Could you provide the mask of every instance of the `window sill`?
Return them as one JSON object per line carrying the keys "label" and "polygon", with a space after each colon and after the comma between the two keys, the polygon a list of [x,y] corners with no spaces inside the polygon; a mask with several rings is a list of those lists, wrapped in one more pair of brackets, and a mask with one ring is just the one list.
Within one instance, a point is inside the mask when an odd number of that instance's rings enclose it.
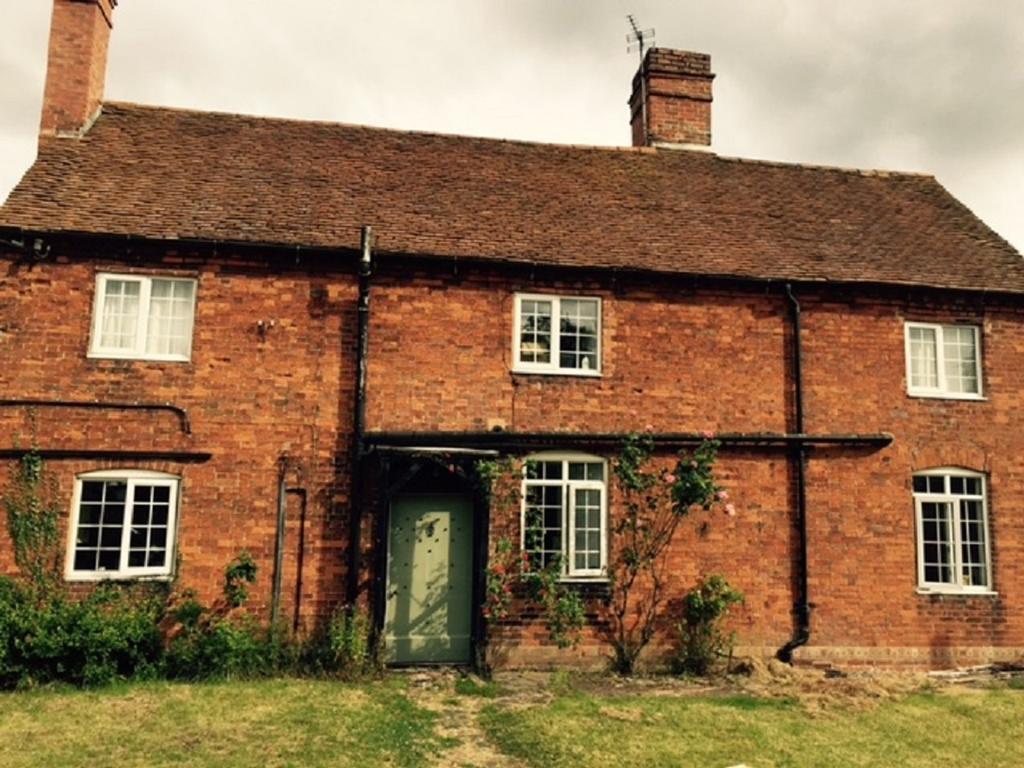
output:
{"label": "window sill", "polygon": [[927,392],[908,390],[907,394],[909,398],[920,399],[952,400],[963,401],[987,402],[988,398],[982,395],[953,393]]}
{"label": "window sill", "polygon": [[592,371],[575,370],[567,369],[551,370],[535,369],[513,368],[510,372],[515,375],[528,375],[555,376],[579,378],[601,378],[602,374],[600,370]]}
{"label": "window sill", "polygon": [[925,596],[958,597],[996,597],[1000,594],[997,591],[977,589],[978,590],[953,588],[934,588],[918,587],[916,591],[918,595]]}
{"label": "window sill", "polygon": [[97,360],[131,361],[146,362],[161,362],[184,363],[191,363],[191,357],[164,355],[141,356],[143,355],[121,355],[109,353],[89,352],[86,358]]}
{"label": "window sill", "polygon": [[173,578],[171,574],[150,574],[140,575],[120,573],[105,573],[71,573],[65,574],[65,582],[71,583],[129,582],[169,582]]}

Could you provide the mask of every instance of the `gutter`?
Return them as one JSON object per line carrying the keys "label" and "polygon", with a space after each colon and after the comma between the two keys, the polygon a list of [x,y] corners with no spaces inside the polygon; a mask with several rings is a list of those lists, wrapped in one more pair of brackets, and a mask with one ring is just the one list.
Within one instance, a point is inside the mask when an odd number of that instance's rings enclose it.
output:
{"label": "gutter", "polygon": [[366,389],[372,266],[373,231],[371,226],[363,226],[361,233],[361,255],[358,274],[356,375],[354,405],[354,426],[351,450],[353,459],[350,494],[349,539],[349,548],[347,583],[347,601],[349,605],[354,605],[358,597],[361,560],[361,531],[364,490],[364,467],[366,455]]}
{"label": "gutter", "polygon": [[[788,281],[796,285],[811,287],[834,287],[865,290],[905,290],[974,295],[982,298],[1001,297],[1016,303],[1024,299],[1024,290],[943,285],[903,281],[836,279],[821,277],[790,278],[783,276],[761,276],[724,273],[674,271],[649,267],[632,267],[593,265],[586,266],[538,262],[524,257],[508,256],[490,257],[479,255],[458,256],[422,251],[380,251],[375,255],[431,264],[457,259],[459,263],[482,268],[506,267],[519,270],[525,266],[561,273],[591,276],[596,272],[615,276],[645,279],[678,279],[757,287],[772,288]],[[294,256],[352,256],[356,250],[346,243],[316,244],[298,244],[294,242],[150,235],[136,235],[65,229],[42,229],[0,224],[0,235],[18,239],[0,242],[26,251],[26,240],[31,239],[37,259],[49,254],[50,246],[44,238],[76,239],[124,243],[129,249],[133,244],[168,247],[188,247],[211,250],[216,256],[218,249],[236,249],[242,251],[263,251]]]}
{"label": "gutter", "polygon": [[[802,442],[795,446],[794,455],[797,472],[796,488],[797,496],[797,523],[799,547],[798,566],[798,593],[795,607],[797,626],[793,638],[777,651],[777,656],[782,662],[791,663],[794,650],[807,644],[811,635],[811,605],[809,601],[809,577],[806,496],[806,476],[807,444]],[[793,292],[790,284],[785,284],[785,293],[789,304],[793,338],[793,364],[795,427],[798,433],[804,432],[804,417],[801,328],[801,307]]]}

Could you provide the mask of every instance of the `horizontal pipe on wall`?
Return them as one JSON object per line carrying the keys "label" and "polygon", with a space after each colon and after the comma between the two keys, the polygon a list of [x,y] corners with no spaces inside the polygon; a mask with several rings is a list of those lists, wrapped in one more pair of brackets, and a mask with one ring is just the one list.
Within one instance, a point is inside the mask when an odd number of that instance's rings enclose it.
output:
{"label": "horizontal pipe on wall", "polygon": [[191,434],[191,422],[187,409],[168,403],[114,402],[65,400],[59,399],[19,399],[0,399],[0,407],[25,407],[29,408],[44,407],[83,409],[116,410],[139,410],[162,411],[173,413],[178,417],[182,432],[187,435]]}
{"label": "horizontal pipe on wall", "polygon": [[[373,449],[386,450],[419,448],[436,452],[449,448],[454,453],[468,448],[502,450],[530,449],[556,447],[617,448],[628,435],[623,433],[575,433],[503,432],[367,432],[366,444]],[[746,433],[722,433],[713,436],[724,447],[800,447],[823,446],[880,448],[890,445],[895,438],[889,433],[860,434]],[[703,433],[642,433],[652,439],[658,448],[680,448],[699,444],[706,439]]]}
{"label": "horizontal pipe on wall", "polygon": [[168,461],[186,463],[199,463],[209,461],[213,455],[207,452],[181,451],[94,449],[82,449],[6,448],[0,450],[0,459],[20,458],[33,451],[37,453],[45,459],[61,460],[66,459],[110,460]]}

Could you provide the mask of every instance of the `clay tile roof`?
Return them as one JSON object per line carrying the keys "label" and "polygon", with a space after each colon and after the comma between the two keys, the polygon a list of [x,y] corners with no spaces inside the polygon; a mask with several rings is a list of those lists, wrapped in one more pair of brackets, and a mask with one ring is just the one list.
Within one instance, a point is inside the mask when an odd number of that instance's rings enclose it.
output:
{"label": "clay tile roof", "polygon": [[380,251],[419,255],[752,278],[906,284],[1024,293],[1024,264],[1020,255],[929,176],[846,170],[730,159],[695,151],[576,147],[407,132],[336,124],[280,120],[109,103],[84,139],[44,139],[36,162],[0,210],[0,225],[34,231],[63,231],[165,238],[255,242],[330,248],[357,248],[360,225],[374,224]]}

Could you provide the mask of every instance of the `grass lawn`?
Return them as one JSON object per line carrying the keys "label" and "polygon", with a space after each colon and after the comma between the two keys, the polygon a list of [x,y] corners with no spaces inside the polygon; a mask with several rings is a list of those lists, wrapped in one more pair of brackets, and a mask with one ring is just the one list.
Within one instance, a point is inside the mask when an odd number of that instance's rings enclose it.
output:
{"label": "grass lawn", "polygon": [[324,681],[280,681],[191,685],[158,683],[123,686],[97,691],[48,691],[0,695],[0,764],[3,768],[105,766],[201,766],[205,768],[231,768],[235,766],[393,766],[412,767],[430,764],[427,758],[446,746],[434,731],[436,715],[414,705],[396,681],[355,686]]}
{"label": "grass lawn", "polygon": [[186,685],[163,683],[132,684],[94,691],[54,690],[0,695],[0,764],[3,768],[113,766],[199,766],[217,768],[240,766],[382,766],[467,765],[559,768],[685,766],[719,768],[744,763],[752,768],[881,766],[922,767],[1024,766],[1024,691],[1007,689],[942,692],[809,708],[795,699],[766,699],[743,695],[656,695],[574,687],[524,678],[510,688],[449,675],[394,677],[383,682],[360,684],[295,680]]}
{"label": "grass lawn", "polygon": [[717,768],[743,763],[753,768],[802,767],[900,766],[906,768],[954,765],[958,768],[1024,765],[1024,691],[995,690],[944,694],[919,694],[860,712],[847,709],[830,710],[812,715],[796,702],[738,697],[725,698],[603,697],[579,693],[566,695],[545,706],[511,710],[490,704],[481,715],[481,725],[498,748],[532,766],[585,768],[589,766],[706,766]]}

